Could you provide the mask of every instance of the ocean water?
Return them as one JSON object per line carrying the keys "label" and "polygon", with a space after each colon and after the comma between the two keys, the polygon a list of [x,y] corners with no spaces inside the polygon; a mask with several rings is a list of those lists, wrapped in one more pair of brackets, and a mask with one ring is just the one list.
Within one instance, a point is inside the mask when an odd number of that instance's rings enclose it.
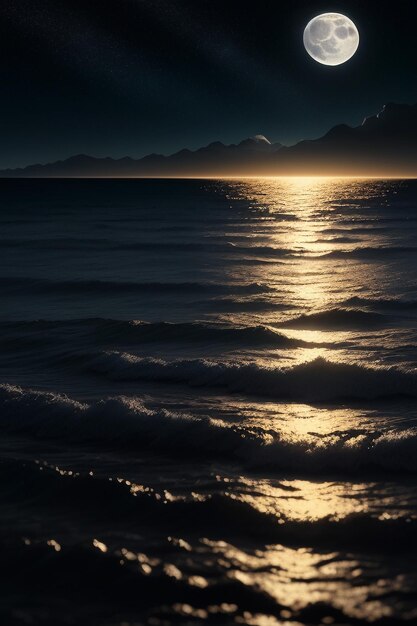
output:
{"label": "ocean water", "polygon": [[269,626],[417,624],[417,181],[317,179],[229,181],[117,180],[0,180],[0,346],[0,509],[1,579],[0,624],[5,625],[154,626],[203,624]]}

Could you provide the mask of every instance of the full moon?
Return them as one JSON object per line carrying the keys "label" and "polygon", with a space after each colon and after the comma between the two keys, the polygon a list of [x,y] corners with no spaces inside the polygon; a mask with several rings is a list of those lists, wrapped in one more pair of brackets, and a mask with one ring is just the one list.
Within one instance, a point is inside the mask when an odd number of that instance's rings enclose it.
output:
{"label": "full moon", "polygon": [[352,20],[342,14],[336,13],[325,13],[317,16],[308,23],[304,31],[303,41],[306,50],[311,57],[316,61],[322,64],[330,66],[334,66],[342,64],[349,60],[355,53],[359,44],[359,32]]}

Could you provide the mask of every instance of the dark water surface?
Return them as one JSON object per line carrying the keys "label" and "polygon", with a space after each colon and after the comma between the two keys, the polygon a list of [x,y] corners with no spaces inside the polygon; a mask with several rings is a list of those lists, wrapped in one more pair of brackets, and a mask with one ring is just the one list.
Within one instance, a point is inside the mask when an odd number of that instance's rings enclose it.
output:
{"label": "dark water surface", "polygon": [[1,570],[0,623],[6,625],[103,625],[240,624],[261,626],[417,624],[417,181],[280,179],[241,181],[10,181],[0,180],[0,349],[0,518]]}

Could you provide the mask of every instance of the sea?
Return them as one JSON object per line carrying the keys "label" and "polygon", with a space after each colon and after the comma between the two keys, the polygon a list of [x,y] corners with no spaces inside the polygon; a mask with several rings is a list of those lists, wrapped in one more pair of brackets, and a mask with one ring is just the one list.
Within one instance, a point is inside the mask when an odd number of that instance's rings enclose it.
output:
{"label": "sea", "polygon": [[417,624],[417,180],[306,178],[236,180],[0,180],[0,622],[2,626],[169,626],[173,625],[334,626]]}

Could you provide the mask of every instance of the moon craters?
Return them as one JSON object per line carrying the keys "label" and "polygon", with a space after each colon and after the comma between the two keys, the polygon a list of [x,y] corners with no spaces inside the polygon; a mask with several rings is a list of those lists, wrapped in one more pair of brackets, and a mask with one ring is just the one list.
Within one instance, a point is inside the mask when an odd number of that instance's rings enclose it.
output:
{"label": "moon craters", "polygon": [[331,25],[327,20],[321,19],[316,20],[311,26],[310,30],[311,36],[315,43],[318,43],[327,39],[331,33]]}
{"label": "moon craters", "polygon": [[348,28],[347,30],[346,26],[338,26],[335,30],[335,35],[340,39],[345,39],[348,37],[349,33]]}
{"label": "moon craters", "polygon": [[309,55],[315,60],[323,64],[333,66],[339,65],[345,62],[355,54],[359,44],[359,33],[354,23],[347,17],[341,14],[333,13],[326,13],[313,18],[307,25],[304,31],[304,45]]}

